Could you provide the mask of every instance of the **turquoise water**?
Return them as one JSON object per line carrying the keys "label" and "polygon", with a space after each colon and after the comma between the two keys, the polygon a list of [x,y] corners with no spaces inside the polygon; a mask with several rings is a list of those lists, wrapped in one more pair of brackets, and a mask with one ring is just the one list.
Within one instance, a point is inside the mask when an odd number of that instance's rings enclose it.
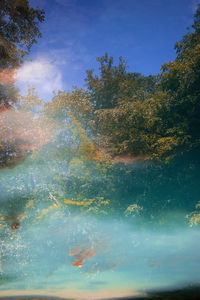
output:
{"label": "turquoise water", "polygon": [[[53,161],[44,155],[45,148],[37,157],[28,159],[23,163],[12,169],[1,170],[1,246],[0,287],[1,295],[40,294],[87,298],[134,295],[151,291],[168,290],[199,284],[200,276],[200,232],[198,226],[189,226],[190,214],[195,210],[195,206],[200,199],[199,174],[198,156],[186,157],[167,164],[158,164],[141,161],[135,161],[127,163],[96,163],[79,157]],[[12,230],[12,224],[18,222],[18,230]]]}

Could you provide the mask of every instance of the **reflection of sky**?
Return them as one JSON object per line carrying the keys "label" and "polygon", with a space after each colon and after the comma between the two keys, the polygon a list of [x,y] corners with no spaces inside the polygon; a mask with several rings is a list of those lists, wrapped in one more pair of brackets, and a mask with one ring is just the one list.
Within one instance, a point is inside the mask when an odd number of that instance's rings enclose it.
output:
{"label": "reflection of sky", "polygon": [[[159,231],[154,232],[151,228],[145,228],[138,230],[131,225],[116,221],[95,220],[87,216],[88,218],[64,215],[60,210],[59,214],[54,214],[31,227],[24,228],[15,233],[11,232],[2,243],[2,257],[10,257],[6,261],[2,260],[2,269],[8,278],[13,278],[13,282],[8,283],[3,286],[3,290],[41,290],[45,291],[53,290],[59,294],[64,290],[73,291],[74,297],[81,291],[94,293],[112,289],[122,291],[143,292],[153,289],[172,288],[199,282],[200,256],[199,252],[200,242],[200,234],[197,230],[185,228],[167,233]],[[87,250],[92,248],[96,255],[85,259],[82,268],[75,267],[71,264],[77,258],[68,254],[75,249]]]}
{"label": "reflection of sky", "polygon": [[97,68],[96,57],[102,56],[106,51],[116,59],[120,56],[127,60],[130,67],[128,71],[135,72],[140,72],[145,75],[158,73],[163,63],[174,59],[175,55],[174,46],[175,42],[180,40],[186,31],[186,27],[191,25],[193,21],[193,15],[197,2],[194,0],[172,0],[168,1],[152,0],[125,0],[101,0],[97,1],[89,0],[36,0],[31,1],[33,6],[37,5],[45,10],[46,14],[46,22],[40,26],[43,36],[33,47],[31,53],[32,62],[27,62],[19,73],[19,86],[24,90],[29,83],[35,86],[42,97],[50,99],[52,90],[62,89],[69,90],[75,85],[78,86],[83,85],[85,76],[85,69]]}

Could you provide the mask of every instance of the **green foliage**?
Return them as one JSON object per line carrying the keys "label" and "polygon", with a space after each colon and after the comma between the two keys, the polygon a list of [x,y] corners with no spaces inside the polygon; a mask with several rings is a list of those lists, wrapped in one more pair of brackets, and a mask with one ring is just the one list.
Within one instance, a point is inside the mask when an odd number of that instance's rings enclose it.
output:
{"label": "green foliage", "polygon": [[6,84],[4,84],[0,82],[0,113],[5,110],[11,108],[11,104],[16,103],[17,101],[18,94],[18,90],[12,83]]}
{"label": "green foliage", "polygon": [[[0,146],[0,168],[20,162],[26,157],[28,152],[27,147],[28,142],[32,143],[31,141],[23,138],[23,133],[18,132],[20,127],[23,132],[24,130],[20,124],[20,120],[17,120],[17,124],[15,124],[17,113],[15,117],[13,110],[15,105],[18,99],[18,91],[14,86],[15,79],[14,76],[16,68],[20,66],[23,61],[24,57],[29,51],[31,47],[41,35],[39,28],[39,23],[44,21],[44,11],[38,8],[34,9],[30,7],[28,0],[1,0],[0,3],[0,105],[1,123]],[[36,106],[36,95],[29,90],[29,95],[20,100],[23,102],[21,109],[31,111],[30,107]],[[8,109],[12,109],[11,115],[13,116],[13,120],[10,120],[10,124],[8,124],[8,116],[6,116]],[[22,117],[21,124],[29,117],[28,116],[20,115]],[[26,151],[21,150],[23,147],[22,142],[26,143],[25,147]],[[20,105],[18,102],[18,109]],[[29,135],[30,131],[26,134]],[[31,123],[32,115],[30,121]]]}
{"label": "green foliage", "polygon": [[180,132],[183,138],[178,140],[178,144],[183,151],[186,151],[199,148],[200,144],[200,89],[199,80],[200,82],[200,5],[199,5],[195,15],[194,23],[191,29],[183,38],[180,42],[176,43],[175,48],[177,53],[177,57],[173,62],[162,65],[162,73],[160,79],[160,86],[163,91],[167,92],[167,96],[169,100],[168,109],[168,114],[162,120],[168,124],[167,131],[173,132],[177,139]]}
{"label": "green foliage", "polygon": [[146,110],[145,101],[153,91],[155,86],[155,77],[151,76],[145,77],[138,73],[128,73],[126,70],[127,67],[125,62],[120,56],[118,66],[114,66],[112,57],[109,58],[107,53],[102,57],[96,59],[100,64],[100,75],[93,76],[93,70],[87,71],[87,79],[86,77],[87,86],[91,94],[90,99],[95,111],[94,114],[93,119],[90,123],[96,142],[100,148],[104,148],[113,155],[121,153],[142,154],[148,151],[148,146],[146,142],[146,136],[143,112]]}
{"label": "green foliage", "polygon": [[14,75],[16,68],[20,66],[24,60],[24,56],[30,51],[31,46],[35,43],[37,38],[41,37],[41,34],[39,30],[39,23],[44,21],[44,11],[38,8],[34,9],[30,7],[28,0],[1,0],[0,3],[0,112],[11,107],[17,100],[17,89],[14,88],[14,84],[15,80]]}
{"label": "green foliage", "polygon": [[177,53],[177,57],[173,62],[167,63],[162,66],[162,73],[158,76],[151,76],[145,77],[137,73],[129,73],[126,71],[127,65],[121,57],[118,66],[113,66],[113,58],[106,55],[96,60],[100,63],[100,71],[99,76],[93,74],[93,70],[87,71],[86,85],[91,93],[90,98],[95,110],[93,120],[90,124],[97,144],[113,155],[123,154],[140,155],[146,155],[151,158],[163,161],[167,161],[188,151],[192,151],[200,148],[200,87],[199,83],[200,79],[200,4],[195,15],[194,23],[191,29],[175,47]]}
{"label": "green foliage", "polygon": [[113,56],[109,57],[107,53],[101,57],[97,58],[97,60],[100,64],[99,70],[100,72],[99,76],[93,74],[93,70],[86,70],[87,78],[85,79],[87,87],[91,93],[90,99],[96,110],[97,109],[110,109],[114,108],[118,106],[120,102],[126,102],[127,98],[133,100],[136,98],[144,101],[146,94],[153,90],[154,82],[154,76],[145,77],[138,73],[127,73],[127,65],[125,61],[119,56],[119,62],[117,66],[113,66]]}
{"label": "green foliage", "polygon": [[116,106],[120,89],[120,85],[123,79],[126,72],[126,63],[122,59],[122,57],[119,58],[119,62],[118,66],[113,66],[113,57],[109,58],[107,53],[103,56],[96,59],[100,64],[100,77],[96,76],[98,75],[93,76],[93,70],[87,70],[87,77],[85,80],[88,88],[91,92],[91,101],[97,109],[112,108]]}
{"label": "green foliage", "polygon": [[44,11],[38,8],[34,9],[29,6],[28,0],[1,0],[0,7],[0,69],[10,67],[15,68],[19,66],[22,62],[23,57],[30,49],[33,43],[36,43],[36,38],[41,37],[41,34],[38,28],[39,23],[44,21]]}
{"label": "green foliage", "polygon": [[81,122],[82,126],[86,128],[87,127],[87,123],[91,120],[93,113],[94,110],[92,105],[90,102],[90,94],[82,89],[75,89],[70,93],[59,91],[53,98],[51,102],[47,102],[44,107],[44,112],[45,112],[50,116],[58,121],[65,121],[65,122],[70,119],[71,122],[74,117],[77,121]]}

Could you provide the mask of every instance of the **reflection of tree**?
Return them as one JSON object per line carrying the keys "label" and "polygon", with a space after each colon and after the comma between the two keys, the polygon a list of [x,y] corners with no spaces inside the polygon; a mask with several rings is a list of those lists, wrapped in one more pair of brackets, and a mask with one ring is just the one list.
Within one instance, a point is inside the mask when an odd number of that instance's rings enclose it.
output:
{"label": "reflection of tree", "polygon": [[200,206],[200,202],[199,200],[195,207],[197,209],[191,213],[187,215],[186,216],[186,217],[189,221],[189,226],[191,227],[200,223],[200,212],[199,210]]}
{"label": "reflection of tree", "polygon": [[[154,218],[164,211],[181,208],[187,212],[191,209],[197,199],[186,203],[186,199],[189,195],[188,181],[193,181],[193,188],[198,195],[198,187],[197,183],[199,176],[197,172],[197,164],[188,157],[165,164],[156,164],[139,161],[112,161],[104,154],[99,151],[92,140],[93,135],[90,131],[89,125],[82,112],[86,111],[91,115],[88,111],[88,103],[84,98],[75,118],[76,107],[80,94],[74,92],[73,96],[64,93],[56,95],[53,101],[42,106],[38,99],[30,95],[26,98],[22,98],[18,106],[18,111],[8,111],[15,114],[16,118],[12,116],[13,126],[5,126],[5,135],[16,143],[16,138],[21,138],[20,148],[22,152],[33,153],[22,164],[14,168],[8,177],[2,174],[3,192],[1,196],[8,199],[15,211],[17,206],[17,216],[23,222],[38,223],[42,218],[51,217],[62,212],[69,213],[79,212],[84,213],[109,215],[114,213],[119,217],[125,214],[128,218],[132,216],[139,218]],[[4,216],[12,213],[8,213],[3,205]],[[32,115],[32,124],[27,123],[27,116],[29,120]],[[26,204],[32,201],[32,206],[27,208]],[[41,109],[36,109],[39,105]],[[34,98],[36,102],[34,107]],[[28,105],[30,99],[30,107]]]}
{"label": "reflection of tree", "polygon": [[[14,152],[4,158],[7,159],[2,167],[14,166],[21,159],[22,163],[7,173],[8,177],[2,173],[2,198],[7,198],[8,202],[3,207],[4,215],[9,215],[13,222],[18,220],[23,223],[38,221],[45,216],[49,216],[62,210],[66,211],[80,209],[83,211],[93,211],[96,206],[96,212],[104,211],[104,206],[108,206],[109,202],[102,193],[103,189],[98,190],[98,186],[94,187],[93,179],[94,175],[99,177],[102,172],[102,163],[106,158],[96,148],[92,141],[88,137],[86,129],[84,129],[80,121],[76,119],[71,109],[63,114],[64,105],[54,109],[51,102],[51,110],[48,109],[48,104],[44,109],[37,97],[30,93],[25,97],[21,97],[17,111],[11,110],[5,112],[1,121],[2,128],[1,137],[1,141],[6,140],[6,145],[9,143],[14,145]],[[23,162],[24,158],[28,153],[27,159]],[[31,203],[32,205],[27,207],[27,203]],[[12,208],[6,212],[8,206]],[[8,220],[4,217],[4,224]],[[35,110],[39,105],[40,109]],[[15,210],[15,216],[12,215]]]}
{"label": "reflection of tree", "polygon": [[82,90],[77,90],[71,94],[67,93],[59,93],[54,98],[52,102],[46,104],[44,110],[45,113],[48,118],[52,118],[56,124],[57,131],[57,135],[54,141],[47,146],[47,150],[49,155],[49,161],[54,165],[56,170],[59,170],[59,174],[55,176],[55,180],[63,189],[60,196],[57,189],[55,192],[56,198],[69,209],[73,206],[73,210],[79,209],[88,211],[92,208],[106,205],[110,202],[101,195],[101,190],[95,189],[93,180],[94,176],[99,176],[102,172],[102,164],[106,162],[106,157],[97,149],[92,141],[88,136],[87,127],[87,122],[89,121],[89,117],[92,113],[92,109],[88,101],[87,94],[83,93]]}
{"label": "reflection of tree", "polygon": [[1,113],[0,126],[1,127],[0,138],[1,143],[0,146],[0,164],[1,168],[7,167],[11,167],[15,165],[24,160],[25,157],[33,151],[39,149],[42,145],[46,143],[51,139],[53,135],[48,126],[47,128],[47,119],[43,118],[34,118],[34,114],[28,112],[12,110],[11,109]]}

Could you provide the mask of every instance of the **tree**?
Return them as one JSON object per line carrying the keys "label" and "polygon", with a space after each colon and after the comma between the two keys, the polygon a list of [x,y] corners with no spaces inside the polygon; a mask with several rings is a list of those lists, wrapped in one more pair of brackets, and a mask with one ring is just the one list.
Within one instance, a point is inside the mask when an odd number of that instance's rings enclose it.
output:
{"label": "tree", "polygon": [[102,57],[96,59],[100,64],[100,75],[93,76],[93,70],[87,71],[86,85],[91,93],[90,98],[95,110],[93,122],[91,122],[93,131],[99,146],[107,149],[111,154],[127,153],[136,154],[142,154],[146,152],[148,147],[146,143],[146,136],[144,133],[145,126],[143,112],[145,109],[145,101],[154,90],[156,77],[154,76],[143,76],[139,73],[131,73],[126,71],[127,66],[125,61],[120,56],[118,66],[113,66],[113,57],[109,58],[107,53]]}
{"label": "tree", "polygon": [[[44,21],[44,11],[38,8],[34,9],[30,7],[28,0],[1,0],[0,5],[0,81],[1,85],[0,88],[0,110],[10,107],[12,103],[16,102],[16,98],[13,94],[13,85],[14,81],[13,77],[15,69],[20,66],[23,61],[24,57],[30,50],[31,46],[35,43],[37,38],[41,37],[41,34],[39,30],[39,23]],[[7,86],[6,88],[2,87],[2,84]],[[8,78],[7,83],[5,78]]]}
{"label": "tree", "polygon": [[175,44],[177,55],[176,59],[163,65],[161,74],[157,76],[151,76],[145,77],[137,73],[128,73],[126,70],[126,65],[121,58],[118,66],[113,66],[113,57],[109,58],[107,54],[101,58],[96,59],[100,62],[100,76],[93,76],[93,71],[87,71],[88,76],[86,80],[88,88],[91,92],[91,100],[95,109],[93,127],[99,142],[108,149],[114,155],[121,153],[138,154],[146,154],[153,158],[166,161],[190,151],[200,151],[200,47],[200,4],[196,12],[193,25],[181,41]]}
{"label": "tree", "polygon": [[[161,147],[163,151],[167,142],[169,153],[166,152],[165,154],[174,156],[175,155],[196,149],[198,151],[200,144],[200,75],[200,5],[199,5],[194,17],[194,22],[191,28],[187,28],[191,30],[183,37],[181,41],[175,44],[175,48],[177,53],[177,57],[173,62],[167,63],[162,66],[162,72],[160,78],[159,86],[165,95],[165,103],[160,102],[160,107],[157,111],[158,114],[162,115],[162,123],[165,124],[165,132],[162,132],[156,146],[157,150]],[[165,111],[163,110],[165,106]]]}
{"label": "tree", "polygon": [[[17,126],[14,125],[16,118],[20,116],[14,113],[13,104],[17,102],[18,92],[14,85],[15,80],[14,77],[15,71],[22,63],[25,55],[29,52],[31,47],[41,35],[39,28],[39,23],[44,21],[44,11],[38,8],[34,9],[30,7],[28,0],[1,0],[0,5],[0,105],[1,123],[0,152],[0,167],[6,167],[7,165],[11,165],[24,159],[28,152],[27,145],[22,145],[23,137],[20,145],[19,141],[23,135],[24,127],[21,133],[18,132],[21,125]],[[27,116],[23,112],[22,124],[28,117],[28,113]],[[10,113],[6,110],[13,108]],[[17,129],[17,135],[15,138],[14,134]],[[8,120],[8,117],[13,119]]]}
{"label": "tree", "polygon": [[44,11],[38,8],[34,9],[29,6],[28,0],[2,0],[0,4],[0,51],[1,55],[0,62],[0,68],[2,69],[10,67],[15,68],[19,66],[22,62],[24,57],[28,52],[33,44],[36,43],[36,38],[42,37],[38,27],[39,23],[44,21]]}
{"label": "tree", "polygon": [[45,105],[44,110],[52,117],[57,119],[58,120],[63,120],[67,121],[67,119],[73,120],[72,119],[72,118],[76,118],[81,123],[84,128],[88,128],[88,123],[92,118],[94,112],[94,108],[90,101],[90,94],[89,92],[82,89],[75,89],[70,93],[71,92],[66,92],[60,91],[56,94],[54,96],[51,102],[47,102]]}
{"label": "tree", "polygon": [[113,57],[108,57],[107,53],[103,56],[96,59],[100,64],[99,71],[100,69],[100,77],[96,76],[98,75],[93,76],[93,70],[86,70],[87,76],[86,80],[86,85],[91,92],[91,101],[96,109],[112,108],[117,105],[118,96],[120,89],[120,85],[126,73],[126,62],[120,56],[118,66],[113,66]]}
{"label": "tree", "polygon": [[125,60],[121,57],[119,57],[119,62],[117,66],[113,65],[114,61],[112,55],[110,58],[106,52],[105,55],[101,57],[97,58],[97,60],[100,64],[99,70],[100,72],[99,76],[97,75],[93,75],[93,70],[86,70],[87,76],[85,80],[87,88],[91,93],[91,101],[95,108],[96,109],[109,109],[117,107],[121,101],[123,101],[127,96],[129,99],[134,98],[140,98],[141,101],[145,99],[146,95],[151,91],[152,91],[155,84],[155,76],[149,76],[145,77],[138,73],[133,73],[127,72],[127,64]]}

